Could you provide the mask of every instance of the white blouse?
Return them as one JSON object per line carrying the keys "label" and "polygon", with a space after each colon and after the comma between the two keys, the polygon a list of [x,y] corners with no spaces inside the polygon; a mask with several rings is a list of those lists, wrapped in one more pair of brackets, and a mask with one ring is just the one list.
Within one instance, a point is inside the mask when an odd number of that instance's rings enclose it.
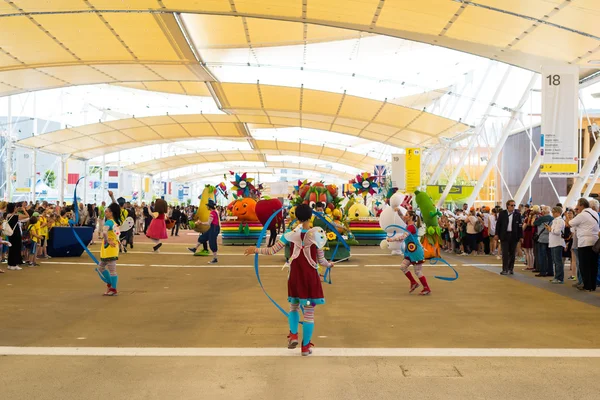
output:
{"label": "white blouse", "polygon": [[549,233],[549,248],[560,247],[565,247],[565,242],[562,236],[565,226],[565,222],[561,217],[557,217],[552,221],[551,230]]}
{"label": "white blouse", "polygon": [[600,226],[598,220],[598,213],[590,208],[586,208],[568,223],[569,225],[576,228],[576,231],[578,243],[578,248],[593,246],[598,239],[598,233],[600,230]]}

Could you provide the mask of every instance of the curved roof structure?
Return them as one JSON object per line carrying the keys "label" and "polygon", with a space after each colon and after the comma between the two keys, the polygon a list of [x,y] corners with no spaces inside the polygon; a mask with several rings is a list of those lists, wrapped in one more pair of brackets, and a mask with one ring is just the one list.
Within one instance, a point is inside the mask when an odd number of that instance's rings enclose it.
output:
{"label": "curved roof structure", "polygon": [[242,170],[249,173],[257,173],[276,174],[281,173],[282,169],[292,171],[298,170],[317,175],[323,175],[336,177],[345,180],[353,179],[355,175],[329,168],[306,163],[272,162],[268,162],[260,167],[245,166],[237,168],[232,167],[227,169],[209,169],[202,172],[183,175],[173,178],[177,182],[192,182],[218,176],[222,176],[229,173],[233,169],[238,170]]}
{"label": "curved roof structure", "polygon": [[301,127],[336,132],[359,137],[400,147],[436,143],[441,137],[451,137],[468,129],[467,125],[425,112],[389,103],[342,94],[288,87],[244,84],[232,84],[212,83],[212,87],[220,101],[222,109],[231,115],[218,114],[174,115],[125,119],[70,128],[20,140],[17,144],[59,154],[66,154],[85,159],[145,145],[206,138],[251,139],[248,128]]}
{"label": "curved roof structure", "polygon": [[253,49],[268,46],[282,46],[354,38],[357,32],[386,35],[450,48],[538,71],[543,63],[569,63],[581,65],[581,77],[595,72],[592,62],[600,53],[600,31],[597,21],[600,11],[600,3],[593,0],[564,1],[560,0],[426,0],[409,2],[401,0],[312,0],[304,3],[296,0],[214,0],[198,1],[176,0],[58,0],[54,1],[6,0],[0,4],[0,95],[71,85],[114,82],[157,81],[209,81],[214,80],[197,55],[204,49],[247,48],[252,58]]}
{"label": "curved roof structure", "polygon": [[220,151],[189,153],[155,159],[129,165],[125,168],[137,173],[155,174],[193,165],[228,162],[266,162],[264,155],[289,156],[300,156],[304,158],[322,160],[350,166],[354,168],[370,170],[381,160],[361,154],[329,147],[311,145],[300,143],[256,140],[254,150]]}

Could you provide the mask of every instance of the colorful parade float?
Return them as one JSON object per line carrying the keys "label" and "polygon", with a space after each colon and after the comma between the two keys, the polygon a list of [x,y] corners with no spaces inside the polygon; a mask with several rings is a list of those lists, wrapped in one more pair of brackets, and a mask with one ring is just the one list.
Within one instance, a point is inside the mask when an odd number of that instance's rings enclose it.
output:
{"label": "colorful parade float", "polygon": [[[286,226],[288,230],[294,229],[297,225],[297,221],[294,214],[294,208],[301,204],[308,204],[314,209],[317,203],[323,203],[324,207],[323,217],[327,222],[316,216],[313,216],[312,225],[320,227],[324,229],[327,235],[328,240],[325,250],[325,257],[329,260],[344,260],[350,257],[350,250],[345,248],[338,240],[339,235],[343,235],[347,244],[351,246],[358,244],[347,224],[341,205],[343,198],[338,195],[338,186],[331,184],[326,184],[322,182],[313,183],[306,181],[299,181],[290,199],[291,208],[289,214],[289,219]],[[289,246],[286,249],[286,258],[289,257],[290,251]]]}
{"label": "colorful parade float", "polygon": [[[381,213],[383,201],[379,198],[381,190],[377,177],[367,172],[363,172],[350,181],[350,185],[354,188],[354,195],[349,200],[345,207],[346,211],[346,215],[349,222],[349,227],[358,243],[358,245],[365,246],[379,246],[382,240],[386,238],[386,232],[380,227],[378,214]],[[369,202],[371,207],[367,206]]]}
{"label": "colorful parade float", "polygon": [[248,177],[246,172],[241,174],[230,172],[234,179],[231,189],[234,199],[228,206],[228,215],[225,220],[221,222],[221,230],[223,241],[223,245],[242,245],[247,246],[256,244],[262,230],[262,225],[256,213],[257,200],[260,196],[260,184],[257,188],[253,183],[254,179]]}

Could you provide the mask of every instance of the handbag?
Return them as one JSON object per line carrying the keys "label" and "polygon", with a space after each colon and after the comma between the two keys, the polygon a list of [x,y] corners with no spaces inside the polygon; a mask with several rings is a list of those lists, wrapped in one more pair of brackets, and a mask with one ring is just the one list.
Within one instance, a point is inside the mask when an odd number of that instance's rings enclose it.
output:
{"label": "handbag", "polygon": [[[600,253],[600,239],[598,239],[593,246],[592,249],[596,254]],[[587,214],[590,215],[598,224],[598,218],[597,218],[592,214],[588,211]]]}
{"label": "handbag", "polygon": [[[13,235],[14,231],[13,229],[8,222],[9,218],[5,220],[2,225],[2,230],[3,234],[9,237]],[[12,218],[12,215],[11,216]]]}

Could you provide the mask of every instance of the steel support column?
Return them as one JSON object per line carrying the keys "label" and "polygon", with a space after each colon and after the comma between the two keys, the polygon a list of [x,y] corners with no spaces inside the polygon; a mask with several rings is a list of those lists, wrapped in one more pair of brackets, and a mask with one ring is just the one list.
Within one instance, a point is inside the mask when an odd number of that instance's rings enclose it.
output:
{"label": "steel support column", "polygon": [[470,138],[466,152],[461,157],[458,163],[453,171],[439,200],[438,199],[437,208],[440,208],[444,203],[446,199],[449,194],[451,189],[459,174],[466,161],[469,157],[471,152],[477,141],[477,132]]}
{"label": "steel support column", "polygon": [[106,187],[106,178],[105,180],[106,172],[106,166],[105,155],[102,156],[101,177],[101,193],[100,197],[99,202],[105,201]]}
{"label": "steel support column", "polygon": [[36,191],[37,175],[36,171],[37,165],[37,150],[34,149],[32,152],[32,176],[30,181],[31,193],[31,200],[35,205],[36,197]]}
{"label": "steel support column", "polygon": [[564,206],[567,207],[571,207],[575,206],[576,201],[581,195],[583,187],[589,176],[593,168],[600,157],[600,141],[597,141],[594,145],[586,159],[583,165],[578,177],[574,180],[574,184],[569,192],[566,200]]}
{"label": "steel support column", "polygon": [[538,73],[532,73],[532,76],[517,106],[511,111],[511,115],[509,120],[505,125],[501,136],[498,142],[496,143],[490,159],[487,165],[486,165],[482,174],[479,178],[471,196],[470,197],[467,202],[468,206],[471,207],[477,198],[481,190],[491,171],[496,168],[498,156],[499,156],[509,135],[518,119],[519,114],[521,109],[530,95],[530,91],[538,80]]}
{"label": "steel support column", "polygon": [[513,199],[516,204],[521,204],[523,199],[529,188],[533,179],[539,168],[542,162],[542,158],[541,151],[538,151],[527,172]]}
{"label": "steel support column", "polygon": [[469,157],[478,137],[485,127],[485,124],[507,80],[513,67],[508,67],[505,72],[502,79],[499,84],[494,95],[487,108],[473,136],[470,140],[466,154],[464,154],[450,177],[443,193],[437,205],[438,209],[444,203],[463,165]]}
{"label": "steel support column", "polygon": [[89,170],[88,161],[84,161],[84,181],[83,192],[82,201],[86,206],[87,202],[87,194],[88,182],[89,182],[88,178]]}
{"label": "steel support column", "polygon": [[429,185],[436,185],[438,181],[440,176],[444,169],[452,153],[453,149],[450,147],[444,149],[444,151],[429,180],[427,183]]}
{"label": "steel support column", "polygon": [[594,174],[590,182],[589,182],[583,195],[583,197],[588,198],[590,195],[593,188],[598,180],[600,176],[600,166],[597,166]]}
{"label": "steel support column", "polygon": [[67,158],[63,156],[60,156],[59,172],[58,181],[58,199],[61,205],[61,207],[64,200],[65,183],[66,171],[66,164]]}

